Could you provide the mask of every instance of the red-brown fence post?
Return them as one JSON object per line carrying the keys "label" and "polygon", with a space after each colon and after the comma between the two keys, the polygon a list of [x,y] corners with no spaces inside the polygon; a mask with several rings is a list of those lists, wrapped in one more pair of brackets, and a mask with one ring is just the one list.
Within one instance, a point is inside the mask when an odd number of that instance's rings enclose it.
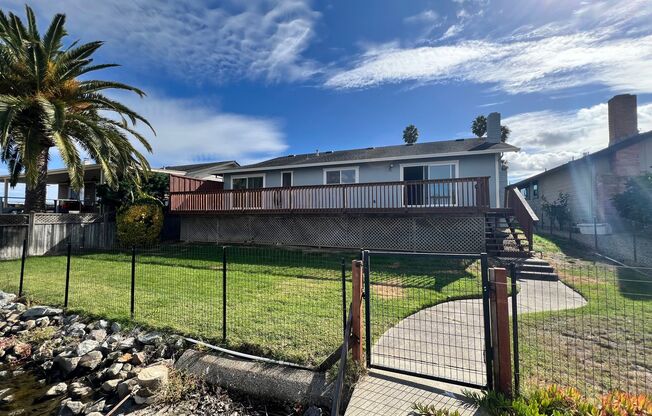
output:
{"label": "red-brown fence post", "polygon": [[507,284],[507,270],[503,268],[489,268],[490,296],[490,324],[492,336],[493,352],[494,359],[493,363],[494,381],[496,390],[508,396],[512,396],[512,373],[511,344],[509,324],[509,316]]}
{"label": "red-brown fence post", "polygon": [[352,321],[352,335],[351,344],[353,360],[362,365],[363,350],[362,349],[362,300],[363,296],[362,281],[363,277],[362,270],[362,261],[358,260],[352,260],[352,306],[353,310]]}

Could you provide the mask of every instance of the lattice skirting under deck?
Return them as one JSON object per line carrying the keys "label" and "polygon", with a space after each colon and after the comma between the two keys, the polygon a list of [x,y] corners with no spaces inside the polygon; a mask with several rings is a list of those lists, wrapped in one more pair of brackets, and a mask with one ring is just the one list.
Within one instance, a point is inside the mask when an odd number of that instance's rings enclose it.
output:
{"label": "lattice skirting under deck", "polygon": [[208,242],[218,242],[222,244],[242,243],[297,245],[325,247],[358,248],[436,252],[477,253],[484,251],[484,218],[480,216],[468,216],[460,217],[444,215],[436,216],[320,216],[298,215],[288,216],[245,215],[241,216],[186,216],[181,218],[181,239],[185,241]]}

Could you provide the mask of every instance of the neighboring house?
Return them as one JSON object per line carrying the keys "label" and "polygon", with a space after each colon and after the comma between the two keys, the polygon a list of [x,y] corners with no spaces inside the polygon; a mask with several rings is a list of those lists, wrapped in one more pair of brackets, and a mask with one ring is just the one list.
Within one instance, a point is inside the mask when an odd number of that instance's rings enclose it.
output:
{"label": "neighboring house", "polygon": [[652,170],[652,131],[639,134],[637,119],[637,100],[635,95],[626,94],[613,97],[608,103],[609,133],[609,144],[606,148],[538,174],[514,184],[518,188],[534,210],[545,221],[550,222],[543,214],[542,201],[555,202],[560,192],[569,194],[569,206],[573,224],[593,223],[594,218],[601,224],[608,224],[614,229],[620,229],[623,224],[612,202],[613,196],[622,192],[628,179]]}
{"label": "neighboring house", "polygon": [[491,212],[494,218],[511,216],[511,210],[502,208],[508,172],[502,168],[502,154],[520,150],[500,140],[500,113],[491,113],[488,118],[488,138],[463,139],[285,156],[250,165],[218,170],[224,179],[224,190],[208,192],[197,190],[171,190],[170,212],[182,213],[181,238],[190,241],[217,241],[223,243],[257,242],[320,246],[380,248],[431,251],[479,252],[486,250],[487,216]]}
{"label": "neighboring house", "polygon": [[[61,213],[76,212],[99,212],[100,208],[96,192],[99,185],[104,183],[104,178],[99,164],[85,164],[84,169],[84,187],[79,192],[75,192],[70,186],[70,179],[66,168],[49,170],[47,174],[47,185],[57,185],[57,198],[47,200],[48,211]],[[214,181],[219,182],[221,188],[222,176],[206,172],[227,168],[231,168],[239,166],[236,161],[219,161],[214,162],[190,165],[171,166],[158,169],[151,169],[155,172],[169,173],[179,177]],[[3,181],[4,188],[0,204],[0,212],[22,212],[24,197],[9,197],[9,176],[0,176],[0,181]],[[18,183],[24,183],[24,175],[20,176]]]}

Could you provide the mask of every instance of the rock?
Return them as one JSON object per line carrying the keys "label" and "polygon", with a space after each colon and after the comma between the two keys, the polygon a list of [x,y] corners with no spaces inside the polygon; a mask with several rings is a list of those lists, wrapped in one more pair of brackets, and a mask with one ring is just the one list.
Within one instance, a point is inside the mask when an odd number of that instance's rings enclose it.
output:
{"label": "rock", "polygon": [[22,343],[20,342],[15,344],[13,350],[14,350],[14,354],[19,356],[22,357],[27,357],[31,355],[31,345],[26,343]]}
{"label": "rock", "polygon": [[45,317],[38,318],[35,322],[38,327],[45,327],[49,326],[50,322],[50,321],[49,317],[45,316]]}
{"label": "rock", "polygon": [[85,336],[86,334],[86,327],[83,323],[77,322],[69,326],[67,330],[67,333],[69,336],[76,337],[80,338]]}
{"label": "rock", "polygon": [[92,351],[97,349],[99,346],[99,342],[95,340],[85,340],[80,343],[77,347],[76,352],[78,356],[82,356]]}
{"label": "rock", "polygon": [[16,295],[12,293],[8,293],[0,291],[0,306],[5,306],[11,303],[16,299]]}
{"label": "rock", "polygon": [[35,306],[30,308],[22,314],[21,320],[26,320],[38,318],[45,316],[50,316],[59,315],[63,313],[62,309],[55,308],[44,306]]}
{"label": "rock", "polygon": [[67,390],[68,387],[65,382],[61,382],[51,387],[45,392],[45,396],[48,397],[53,397],[58,396],[64,394]]}
{"label": "rock", "polygon": [[93,395],[93,389],[83,383],[79,382],[74,382],[76,383],[71,383],[69,387],[68,386],[68,391],[72,397],[77,398],[84,398]]}
{"label": "rock", "polygon": [[79,357],[65,357],[59,356],[54,359],[54,361],[65,373],[69,373],[75,370],[77,367],[81,358]]}
{"label": "rock", "polygon": [[5,308],[12,311],[23,312],[28,308],[23,304],[21,303],[14,303]]}
{"label": "rock", "polygon": [[140,389],[138,394],[143,397],[148,397],[155,394],[168,383],[168,376],[169,370],[167,366],[163,365],[157,365],[145,368],[138,374],[136,379]]}
{"label": "rock", "polygon": [[310,406],[303,415],[304,416],[322,416],[323,413],[322,412],[321,408],[314,406]]}
{"label": "rock", "polygon": [[11,390],[11,388],[7,388],[0,390],[0,398],[7,396]]}
{"label": "rock", "polygon": [[118,333],[120,332],[122,328],[120,324],[117,322],[115,322],[111,324],[111,332],[114,333]]}
{"label": "rock", "polygon": [[151,396],[142,396],[140,395],[140,391],[132,397],[137,405],[141,405],[145,404],[146,405],[150,404],[154,402],[155,398]]}
{"label": "rock", "polygon": [[86,416],[102,416],[104,415],[100,412],[89,412],[91,413],[86,413]]}
{"label": "rock", "polygon": [[67,402],[66,402],[64,406],[70,413],[74,415],[78,415],[82,413],[84,409],[85,405],[80,401],[75,401],[71,400]]}
{"label": "rock", "polygon": [[122,381],[118,379],[111,379],[113,380],[108,380],[103,383],[101,387],[101,390],[107,393],[110,393],[116,390],[117,386]]}
{"label": "rock", "polygon": [[2,370],[4,371],[0,371],[0,379],[3,379],[8,377],[9,376],[9,372],[6,370]]}
{"label": "rock", "polygon": [[139,342],[145,345],[156,345],[162,343],[163,339],[162,335],[156,332],[146,332],[139,334],[137,338]]}
{"label": "rock", "polygon": [[102,399],[87,407],[86,411],[87,413],[85,414],[89,415],[93,413],[93,412],[98,413],[101,415],[106,405],[106,401]]}
{"label": "rock", "polygon": [[86,368],[92,370],[96,368],[103,360],[103,354],[99,351],[92,351],[82,356],[78,364],[80,368],[81,367]]}
{"label": "rock", "polygon": [[107,335],[106,330],[102,329],[95,329],[90,332],[90,335],[91,339],[101,342],[105,339]]}
{"label": "rock", "polygon": [[51,370],[54,365],[54,362],[50,360],[49,360],[47,361],[46,361],[41,364],[41,368],[46,372]]}
{"label": "rock", "polygon": [[129,353],[125,353],[117,358],[117,361],[121,363],[125,363],[131,361],[133,357],[133,355]]}
{"label": "rock", "polygon": [[146,357],[144,352],[140,352],[133,354],[133,355],[130,361],[131,363],[132,364],[136,366],[144,364],[146,360]]}
{"label": "rock", "polygon": [[5,396],[0,399],[0,403],[5,404],[7,404],[13,402],[15,398],[14,395],[10,394]]}
{"label": "rock", "polygon": [[115,334],[110,336],[102,343],[102,347],[109,351],[113,351],[118,348],[119,345],[122,340],[122,338],[119,334]]}
{"label": "rock", "polygon": [[23,323],[22,325],[25,330],[30,330],[36,327],[36,321],[34,320],[28,320],[24,322]]}
{"label": "rock", "polygon": [[106,373],[107,377],[112,378],[114,378],[118,376],[123,367],[123,364],[119,363],[115,363],[108,368]]}
{"label": "rock", "polygon": [[119,398],[121,399],[123,398],[132,392],[133,388],[137,385],[137,381],[134,379],[131,379],[123,381],[117,386],[117,393]]}
{"label": "rock", "polygon": [[128,372],[132,370],[133,366],[130,364],[124,364],[122,368],[123,371],[127,371]]}
{"label": "rock", "polygon": [[115,361],[119,359],[123,354],[119,351],[115,351],[113,352],[112,352],[107,355],[107,359],[111,361]]}
{"label": "rock", "polygon": [[119,343],[118,348],[123,351],[130,349],[134,347],[136,341],[134,337],[129,337],[124,339]]}

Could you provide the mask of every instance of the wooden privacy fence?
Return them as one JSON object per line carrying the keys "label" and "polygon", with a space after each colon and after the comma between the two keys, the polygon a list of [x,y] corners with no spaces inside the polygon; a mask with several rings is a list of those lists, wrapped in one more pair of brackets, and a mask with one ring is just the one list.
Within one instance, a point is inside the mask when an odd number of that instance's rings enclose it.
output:
{"label": "wooden privacy fence", "polygon": [[77,246],[102,248],[112,245],[115,238],[115,224],[107,214],[68,214],[34,213],[27,215],[0,215],[0,260],[20,258],[24,239],[28,240],[28,255],[45,255],[64,251],[68,241]]}
{"label": "wooden privacy fence", "polygon": [[407,211],[482,211],[489,208],[489,186],[487,177],[440,179],[431,180],[308,186],[231,190],[219,190],[208,192],[201,189],[170,192],[170,211],[175,212],[209,212],[304,213],[312,212],[330,213],[359,212],[363,213]]}

